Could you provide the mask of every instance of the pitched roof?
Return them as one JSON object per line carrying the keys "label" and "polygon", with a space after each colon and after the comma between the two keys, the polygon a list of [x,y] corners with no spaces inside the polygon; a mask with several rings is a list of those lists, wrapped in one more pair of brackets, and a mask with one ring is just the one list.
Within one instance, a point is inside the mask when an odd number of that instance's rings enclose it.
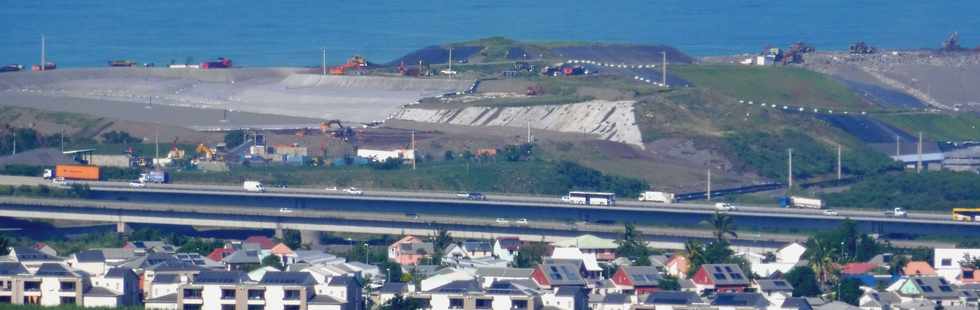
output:
{"label": "pitched roof", "polygon": [[934,276],[937,274],[935,269],[932,268],[927,262],[923,261],[909,261],[903,269],[903,274],[911,276],[915,276],[919,275],[924,276]]}
{"label": "pitched roof", "polygon": [[228,264],[260,264],[259,251],[249,250],[241,250],[237,251],[230,255],[225,257],[222,261]]}
{"label": "pitched roof", "polygon": [[272,254],[282,256],[288,256],[295,255],[295,253],[288,246],[283,243],[278,243],[280,244],[275,245],[270,251]]}
{"label": "pitched roof", "polygon": [[171,294],[165,295],[154,298],[148,299],[145,300],[144,303],[149,304],[177,304],[178,300],[177,293],[173,293]]}
{"label": "pitched roof", "polygon": [[809,303],[806,298],[794,297],[789,297],[791,298],[786,298],[780,308],[782,309],[805,310],[812,310],[813,308]]}
{"label": "pitched roof", "polygon": [[62,259],[58,257],[52,256],[44,253],[31,247],[12,247],[12,249],[15,254],[16,260],[20,262],[32,262],[55,261],[61,261]]}
{"label": "pitched roof", "polygon": [[231,248],[227,248],[223,247],[221,248],[217,248],[207,255],[208,258],[215,261],[222,261],[224,257],[228,256],[235,252],[235,250]]}
{"label": "pitched roof", "polygon": [[195,276],[192,282],[195,284],[238,284],[246,282],[250,280],[244,272],[238,271],[202,271]]}
{"label": "pitched roof", "polygon": [[551,286],[574,285],[582,286],[586,285],[586,281],[580,276],[578,265],[549,263],[541,263],[538,267],[542,272]]}
{"label": "pitched roof", "polygon": [[464,249],[469,252],[491,252],[493,248],[489,241],[483,240],[469,240],[462,243]]}
{"label": "pitched roof", "polygon": [[694,292],[688,291],[658,291],[649,294],[643,303],[649,305],[688,305],[698,303],[703,303],[702,299]]}
{"label": "pitched roof", "polygon": [[332,296],[324,294],[318,294],[308,301],[308,304],[313,305],[343,305],[347,303],[347,301],[338,299]]}
{"label": "pitched roof", "polygon": [[88,289],[84,294],[85,297],[116,297],[122,295],[122,294],[112,291],[106,288],[94,286]]}
{"label": "pitched roof", "polygon": [[618,248],[618,246],[614,240],[601,238],[590,234],[586,234],[577,237],[563,240],[554,243],[555,246],[560,247],[576,247],[582,249],[597,250],[602,249],[609,250]]}
{"label": "pitched roof", "polygon": [[348,276],[338,276],[330,278],[328,285],[329,286],[347,286],[356,281],[357,280],[352,277]]}
{"label": "pitched roof", "polygon": [[657,286],[662,276],[660,272],[656,267],[644,266],[622,266],[621,268],[627,277],[632,281],[634,286]]}
{"label": "pitched roof", "polygon": [[154,284],[175,284],[179,283],[179,276],[176,274],[160,274],[155,276],[152,282]]}
{"label": "pitched roof", "polygon": [[492,283],[488,289],[487,287],[486,293],[490,295],[517,295],[526,296],[536,294],[538,287],[532,280],[500,280]]}
{"label": "pitched roof", "polygon": [[521,242],[518,237],[498,237],[497,240],[501,248],[511,251],[515,251],[519,249]]}
{"label": "pitched roof", "polygon": [[136,276],[132,269],[123,267],[119,267],[117,268],[112,268],[106,273],[105,278],[124,278],[130,276],[136,277],[134,276]]}
{"label": "pitched roof", "polygon": [[[918,287],[921,297],[929,299],[958,299],[960,295],[959,291],[944,279],[940,277],[913,277],[908,279],[908,281]],[[902,294],[902,290],[899,290],[899,294]]]}
{"label": "pitched roof", "polygon": [[482,277],[510,278],[530,278],[530,277],[534,270],[533,268],[517,268],[495,267],[481,267],[476,269],[476,275]]}
{"label": "pitched roof", "polygon": [[427,242],[413,242],[411,243],[404,243],[398,244],[399,249],[402,254],[427,255],[435,253],[433,243]]}
{"label": "pitched roof", "polygon": [[846,264],[841,267],[841,272],[844,274],[849,274],[853,275],[860,274],[864,274],[870,272],[875,269],[879,267],[880,265],[873,263],[857,262],[853,262],[855,263],[850,263]]}
{"label": "pitched roof", "polygon": [[268,285],[291,285],[302,286],[315,284],[316,282],[310,273],[304,272],[266,272],[260,281],[260,283]]}
{"label": "pitched roof", "polygon": [[70,277],[77,276],[76,274],[68,270],[64,265],[56,263],[43,263],[34,273],[35,276],[63,277]]}
{"label": "pitched roof", "polygon": [[716,295],[715,299],[711,301],[711,305],[716,306],[729,306],[754,307],[758,309],[762,309],[767,308],[770,303],[763,295],[756,293],[721,293]]}
{"label": "pitched roof", "polygon": [[265,236],[250,236],[243,241],[243,244],[258,244],[261,249],[270,249],[275,246],[275,241]]}
{"label": "pitched roof", "polygon": [[105,257],[102,251],[96,250],[88,250],[82,251],[74,254],[75,260],[81,263],[92,263],[105,262]]}
{"label": "pitched roof", "polygon": [[706,272],[707,276],[712,280],[715,285],[748,285],[749,281],[737,264],[706,264],[701,266]]}
{"label": "pitched roof", "polygon": [[378,289],[378,292],[385,294],[398,294],[407,292],[408,287],[408,283],[398,282],[386,282],[382,287]]}
{"label": "pitched roof", "polygon": [[29,273],[27,269],[19,262],[0,262],[0,276],[9,276],[27,274]]}
{"label": "pitched roof", "polygon": [[794,288],[790,283],[783,279],[758,279],[754,281],[759,287],[760,291],[767,292],[792,292]]}
{"label": "pitched roof", "polygon": [[461,294],[474,293],[482,291],[480,284],[474,280],[457,280],[448,283],[444,285],[434,288],[428,291],[430,293]]}
{"label": "pitched roof", "polygon": [[586,270],[596,272],[603,270],[597,261],[596,255],[591,253],[587,254],[583,253],[579,248],[570,247],[568,248],[555,248],[551,256],[552,259],[569,260],[578,260],[585,266]]}
{"label": "pitched roof", "polygon": [[630,303],[630,296],[620,293],[612,293],[605,295],[603,299],[602,298],[602,303],[607,304],[615,304],[617,305]]}
{"label": "pitched roof", "polygon": [[583,294],[585,292],[583,288],[582,287],[574,286],[561,286],[563,287],[559,287],[555,293],[555,295],[560,296],[575,296],[579,294]]}

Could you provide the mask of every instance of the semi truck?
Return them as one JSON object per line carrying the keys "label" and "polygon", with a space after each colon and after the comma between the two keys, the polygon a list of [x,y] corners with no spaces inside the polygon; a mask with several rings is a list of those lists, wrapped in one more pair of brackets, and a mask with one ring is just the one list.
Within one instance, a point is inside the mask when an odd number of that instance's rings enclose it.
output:
{"label": "semi truck", "polygon": [[165,171],[159,170],[154,170],[147,173],[141,173],[139,179],[140,182],[145,183],[170,183],[170,178],[169,174]]}
{"label": "semi truck", "polygon": [[244,181],[243,184],[243,189],[248,192],[263,192],[265,191],[263,186],[261,182],[257,181]]}
{"label": "semi truck", "polygon": [[641,201],[657,202],[662,203],[668,203],[668,204],[676,202],[675,195],[674,193],[663,192],[657,191],[645,191],[639,196],[638,200]]}
{"label": "semi truck", "polygon": [[793,207],[798,208],[821,209],[824,207],[821,199],[795,196],[785,196],[779,198],[780,207],[787,208]]}
{"label": "semi truck", "polygon": [[98,166],[90,165],[70,165],[67,164],[63,165],[56,165],[54,169],[45,169],[43,175],[44,179],[61,180],[72,180],[95,181],[101,180],[100,169]]}

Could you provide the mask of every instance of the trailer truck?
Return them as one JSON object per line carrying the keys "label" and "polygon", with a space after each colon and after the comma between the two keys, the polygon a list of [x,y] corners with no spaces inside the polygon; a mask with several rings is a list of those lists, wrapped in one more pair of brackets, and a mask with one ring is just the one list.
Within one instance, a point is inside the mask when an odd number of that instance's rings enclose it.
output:
{"label": "trailer truck", "polygon": [[657,191],[645,191],[639,196],[638,200],[641,201],[657,202],[662,203],[668,203],[668,204],[676,202],[675,195],[674,193],[663,192]]}
{"label": "trailer truck", "polygon": [[60,180],[72,180],[95,181],[100,180],[100,169],[98,166],[90,165],[69,165],[56,165],[54,169],[45,169],[43,176],[45,179]]}
{"label": "trailer truck", "polygon": [[147,173],[141,173],[139,179],[140,183],[169,183],[170,180],[169,175],[166,171],[158,170],[154,170]]}
{"label": "trailer truck", "polygon": [[794,207],[799,208],[820,209],[824,208],[822,200],[814,198],[801,197],[797,196],[787,196],[783,197],[780,197],[779,201],[780,203],[780,207],[787,208]]}

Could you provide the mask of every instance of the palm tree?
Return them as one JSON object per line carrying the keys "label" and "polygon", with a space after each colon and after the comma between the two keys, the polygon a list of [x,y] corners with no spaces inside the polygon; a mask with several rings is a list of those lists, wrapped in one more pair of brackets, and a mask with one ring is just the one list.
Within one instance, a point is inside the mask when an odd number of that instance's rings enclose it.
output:
{"label": "palm tree", "polygon": [[803,255],[809,260],[811,268],[817,273],[819,282],[823,284],[827,282],[829,276],[833,273],[834,267],[833,259],[835,255],[835,247],[825,240],[821,238],[811,238],[807,240],[806,245],[807,250]]}
{"label": "palm tree", "polygon": [[688,264],[689,262],[689,268],[687,276],[693,276],[693,273],[703,264],[708,263],[706,257],[705,251],[704,247],[702,243],[695,240],[689,240],[685,242],[685,250],[687,254]]}
{"label": "palm tree", "polygon": [[734,238],[737,238],[736,227],[734,221],[732,217],[726,214],[722,213],[716,211],[709,221],[714,228],[714,235],[716,239],[720,242],[725,242],[725,236],[729,235]]}

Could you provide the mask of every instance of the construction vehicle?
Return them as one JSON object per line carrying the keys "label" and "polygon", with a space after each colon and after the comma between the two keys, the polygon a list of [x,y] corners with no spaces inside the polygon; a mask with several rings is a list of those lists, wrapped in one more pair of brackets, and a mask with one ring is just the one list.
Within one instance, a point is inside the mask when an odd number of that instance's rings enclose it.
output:
{"label": "construction vehicle", "polygon": [[540,95],[544,93],[543,87],[540,85],[535,84],[537,85],[528,86],[527,89],[526,95],[529,96],[535,96]]}
{"label": "construction vehicle", "polygon": [[216,153],[214,149],[210,148],[203,144],[199,144],[196,148],[195,150],[201,159],[210,161],[211,160],[215,160],[216,158]]}
{"label": "construction vehicle", "polygon": [[222,57],[218,57],[217,60],[209,61],[204,62],[200,64],[200,68],[203,69],[230,68],[232,67],[232,62],[230,59]]}
{"label": "construction vehicle", "polygon": [[167,155],[168,160],[169,159],[183,159],[185,155],[185,151],[177,147],[178,139],[176,137],[171,146],[171,148]]}
{"label": "construction vehicle", "polygon": [[784,53],[782,57],[782,64],[797,63],[803,63],[803,54],[815,52],[815,48],[803,42],[796,42],[790,46],[789,50]]}
{"label": "construction vehicle", "polygon": [[873,54],[877,52],[876,48],[869,45],[862,41],[853,43],[849,47],[849,54]]}
{"label": "construction vehicle", "polygon": [[53,70],[57,68],[56,64],[54,63],[49,62],[44,64],[43,69],[42,66],[37,64],[33,65],[32,66],[32,71],[44,71]]}
{"label": "construction vehicle", "polygon": [[368,63],[365,58],[359,55],[355,55],[348,59],[346,63],[342,65],[330,68],[329,73],[333,75],[346,75],[348,70],[361,69],[368,66]]}
{"label": "construction vehicle", "polygon": [[945,51],[949,52],[956,51],[960,51],[964,49],[959,45],[959,37],[958,32],[953,32],[947,39],[943,41],[941,51]]}
{"label": "construction vehicle", "polygon": [[170,179],[169,175],[166,171],[160,170],[152,170],[147,173],[141,173],[138,181],[141,183],[158,183],[160,184],[165,183],[169,183]]}
{"label": "construction vehicle", "polygon": [[[343,126],[339,120],[330,120],[325,122],[321,122],[320,127],[322,133],[333,132],[333,136],[339,138],[343,139],[345,141],[349,141],[353,139],[355,135],[353,128]],[[330,125],[336,125],[338,129],[335,129]]]}
{"label": "construction vehicle", "polygon": [[130,60],[112,60],[107,63],[111,67],[130,67],[134,66],[137,62]]}

